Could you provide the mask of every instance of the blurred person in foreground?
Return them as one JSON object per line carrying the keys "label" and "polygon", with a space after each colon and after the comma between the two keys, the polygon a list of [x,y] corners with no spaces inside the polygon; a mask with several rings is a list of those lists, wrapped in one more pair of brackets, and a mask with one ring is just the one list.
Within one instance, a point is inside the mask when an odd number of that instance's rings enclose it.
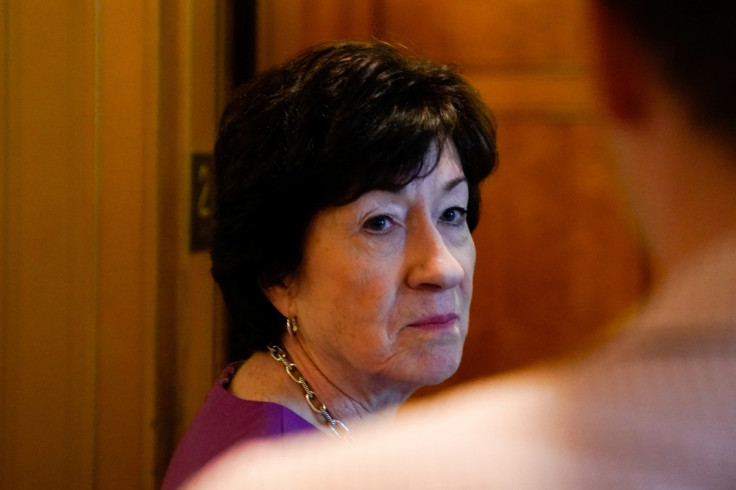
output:
{"label": "blurred person in foreground", "polygon": [[318,46],[259,76],[240,91],[224,112],[215,152],[217,184],[215,227],[212,250],[212,271],[235,327],[244,340],[246,360],[229,366],[217,380],[172,457],[163,487],[173,489],[208,461],[237,442],[274,438],[305,431],[347,438],[352,424],[377,413],[390,414],[419,387],[444,381],[458,369],[467,329],[476,251],[471,234],[479,219],[481,181],[490,173],[496,162],[495,131],[490,115],[473,88],[453,70],[413,56],[386,43],[337,42]]}
{"label": "blurred person in foreground", "polygon": [[588,488],[736,488],[736,62],[736,3],[731,0],[690,1],[588,0],[594,33],[596,77],[618,155],[619,171],[653,266],[653,286],[639,311],[610,343],[575,361],[476,383],[406,414],[391,425],[378,424],[370,431],[355,435],[355,444],[333,448],[299,437],[277,453],[268,445],[239,448],[203,472],[189,489],[255,488],[270,482],[302,488]]}

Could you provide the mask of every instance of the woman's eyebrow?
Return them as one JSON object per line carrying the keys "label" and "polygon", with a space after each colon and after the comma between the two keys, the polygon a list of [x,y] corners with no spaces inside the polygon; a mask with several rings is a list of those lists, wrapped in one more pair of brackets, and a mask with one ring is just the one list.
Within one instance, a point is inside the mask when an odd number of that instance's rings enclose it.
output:
{"label": "woman's eyebrow", "polygon": [[467,181],[466,177],[463,175],[464,176],[459,176],[447,182],[444,186],[444,190],[447,192],[451,191],[454,188],[458,185],[462,183]]}

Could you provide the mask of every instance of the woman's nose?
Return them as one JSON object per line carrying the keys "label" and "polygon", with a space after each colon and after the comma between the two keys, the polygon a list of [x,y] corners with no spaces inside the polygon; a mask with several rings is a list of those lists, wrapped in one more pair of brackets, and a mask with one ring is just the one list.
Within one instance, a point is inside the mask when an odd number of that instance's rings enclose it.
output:
{"label": "woman's nose", "polygon": [[440,233],[435,227],[430,225],[429,229],[422,233],[418,233],[407,242],[411,249],[409,253],[410,261],[407,273],[407,282],[411,288],[425,288],[441,290],[453,288],[461,283],[465,275],[465,271],[462,265],[453,253],[452,249],[448,247]]}

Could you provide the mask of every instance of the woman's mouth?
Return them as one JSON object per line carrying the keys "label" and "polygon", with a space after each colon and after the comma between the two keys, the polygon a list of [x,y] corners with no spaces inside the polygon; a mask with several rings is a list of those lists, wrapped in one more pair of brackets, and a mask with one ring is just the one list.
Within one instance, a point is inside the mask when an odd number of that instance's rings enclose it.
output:
{"label": "woman's mouth", "polygon": [[459,317],[456,313],[452,313],[436,314],[423,317],[407,325],[410,327],[419,328],[429,330],[440,330],[453,327],[456,323]]}

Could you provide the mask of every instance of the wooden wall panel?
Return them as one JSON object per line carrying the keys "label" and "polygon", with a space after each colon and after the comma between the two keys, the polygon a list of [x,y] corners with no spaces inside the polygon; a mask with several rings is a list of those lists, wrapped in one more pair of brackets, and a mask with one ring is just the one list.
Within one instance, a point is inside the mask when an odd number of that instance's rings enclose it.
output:
{"label": "wooden wall panel", "polygon": [[553,69],[540,72],[519,70],[486,70],[482,68],[463,68],[462,72],[479,91],[499,123],[524,120],[531,121],[543,119],[555,124],[580,121],[593,122],[594,95],[587,76],[580,67],[574,68],[569,65],[561,69]]}
{"label": "wooden wall panel", "polygon": [[549,63],[569,60],[578,62],[585,45],[580,42],[585,36],[583,1],[577,0],[559,0],[552,2],[541,0],[509,0],[499,1],[477,0],[456,0],[452,2],[428,2],[420,0],[383,0],[382,37],[400,42],[422,54],[438,61],[453,62],[465,67],[492,66],[521,66],[533,63]]}
{"label": "wooden wall panel", "polygon": [[518,122],[509,120],[498,131],[502,164],[483,189],[483,217],[475,235],[478,256],[473,303],[471,307],[471,328],[461,369],[454,381],[476,377],[482,371],[499,372],[566,353],[596,340],[608,321],[620,314],[638,295],[643,285],[640,253],[631,235],[628,221],[616,198],[618,193],[598,127],[580,121],[552,124],[545,120]]}
{"label": "wooden wall panel", "polygon": [[[8,50],[9,42],[9,22],[6,2],[0,6],[0,271],[8,271],[7,261],[8,257],[7,248],[7,234],[4,223],[8,223],[9,217],[8,209],[9,205],[9,160],[10,150],[8,146],[9,118],[8,98],[9,66]],[[5,419],[3,415],[6,410],[5,401],[7,397],[5,386],[6,373],[9,366],[5,355],[7,345],[5,340],[6,328],[0,325],[0,429],[4,426]],[[4,322],[7,318],[8,281],[0,276],[0,317]],[[5,455],[6,441],[0,435],[0,461],[6,461]],[[4,477],[0,475],[0,485]]]}
{"label": "wooden wall panel", "polygon": [[221,104],[224,81],[223,42],[225,3],[216,1],[166,0],[161,5],[161,74],[159,89],[161,109],[159,116],[159,220],[159,301],[157,333],[157,402],[159,417],[157,421],[158,450],[156,456],[156,474],[158,481],[162,478],[170,457],[179,439],[203,401],[217,373],[222,369],[225,355],[219,294],[209,273],[210,265],[208,252],[190,252],[190,245],[191,157],[193,153],[212,153]]}
{"label": "wooden wall panel", "polygon": [[332,0],[303,0],[301,7],[302,12],[300,17],[302,25],[307,27],[301,30],[301,43],[307,46],[335,39],[368,39],[378,28],[377,24],[380,6],[378,2],[365,1],[359,2],[336,2]]}
{"label": "wooden wall panel", "polygon": [[189,252],[189,166],[192,151],[211,151],[219,107],[222,66],[220,28],[222,2],[177,0],[118,2],[103,0],[29,2],[25,0],[5,0],[0,6],[0,488],[157,488],[177,437],[204,397],[223,358],[222,336],[218,326],[220,312],[206,254]]}
{"label": "wooden wall panel", "polygon": [[99,77],[97,108],[99,120],[99,275],[100,279],[97,360],[97,422],[96,485],[108,488],[149,488],[154,485],[151,461],[155,439],[152,427],[154,417],[153,394],[155,375],[154,353],[157,275],[156,252],[158,238],[156,205],[157,173],[157,59],[156,55],[158,6],[154,3],[139,0],[125,3],[106,1],[99,4],[99,35],[97,49]]}
{"label": "wooden wall panel", "polygon": [[156,478],[160,482],[176,441],[176,427],[182,423],[182,395],[177,364],[180,340],[179,333],[187,317],[185,313],[187,302],[183,285],[186,281],[188,249],[188,157],[186,132],[188,127],[187,55],[188,35],[187,26],[190,20],[186,10],[187,2],[179,0],[163,0],[160,5],[160,33],[159,56],[167,65],[159,73],[159,145],[158,150],[159,172],[158,191],[159,242],[157,253],[159,276],[156,340],[156,369],[157,375],[156,406],[158,414],[155,423],[159,449],[155,455]]}
{"label": "wooden wall panel", "polygon": [[94,70],[94,12],[91,1],[70,5],[64,2],[3,2],[4,25],[1,34],[4,46],[3,77],[3,158],[0,188],[4,188],[3,211],[0,232],[4,250],[0,280],[3,284],[2,333],[2,408],[0,412],[1,463],[0,488],[90,488],[93,484],[94,414],[95,358],[98,278],[95,265],[96,253],[97,194],[95,169]]}
{"label": "wooden wall panel", "polygon": [[107,1],[51,2],[8,1],[3,3],[3,63],[0,67],[3,84],[3,169],[0,186],[4,190],[0,241],[4,244],[0,276],[3,291],[0,324],[2,328],[2,412],[0,416],[2,488],[153,488],[154,351],[157,278],[156,262],[157,238],[156,162],[157,94],[157,4],[143,1],[120,3]]}
{"label": "wooden wall panel", "polygon": [[367,39],[375,35],[380,28],[382,8],[380,2],[374,0],[353,2],[329,0],[259,0],[257,8],[257,67],[261,70],[284,61],[297,52],[309,46],[323,42],[339,39]]}

